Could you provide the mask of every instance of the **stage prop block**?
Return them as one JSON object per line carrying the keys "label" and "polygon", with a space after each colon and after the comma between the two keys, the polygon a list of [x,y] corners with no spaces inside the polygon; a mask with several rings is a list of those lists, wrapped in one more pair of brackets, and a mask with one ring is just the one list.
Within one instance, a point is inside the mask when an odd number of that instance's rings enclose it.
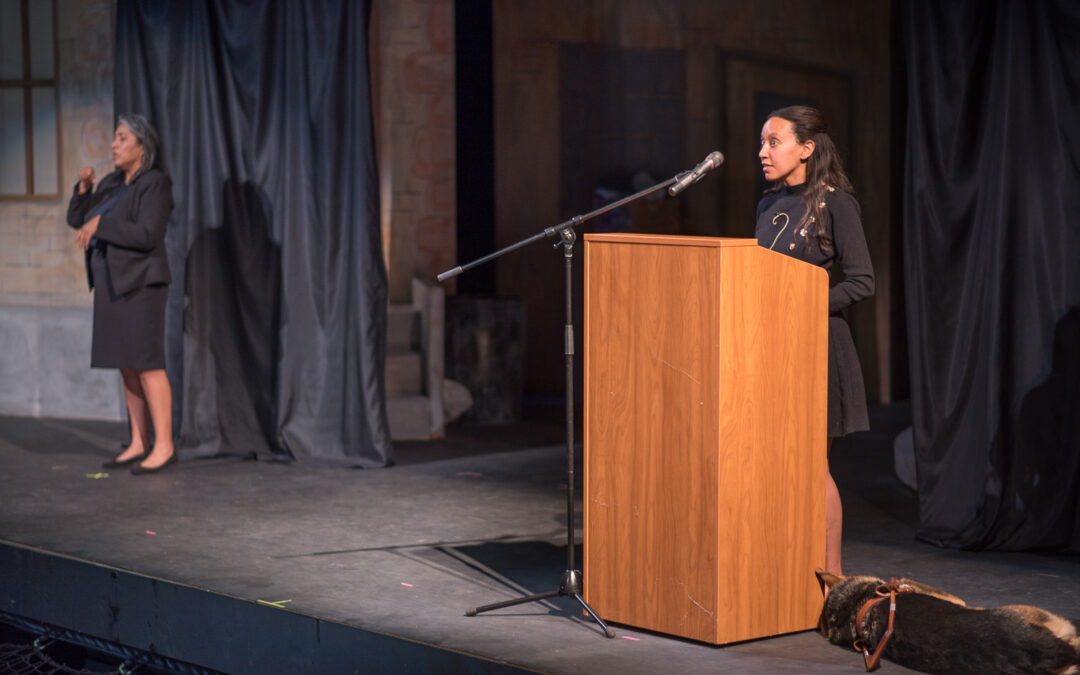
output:
{"label": "stage prop block", "polygon": [[585,235],[584,406],[584,526],[583,587],[585,600],[604,620],[720,645],[814,628],[823,601],[813,570],[824,566],[825,518],[828,275],[821,269],[760,247],[751,239],[615,234]]}

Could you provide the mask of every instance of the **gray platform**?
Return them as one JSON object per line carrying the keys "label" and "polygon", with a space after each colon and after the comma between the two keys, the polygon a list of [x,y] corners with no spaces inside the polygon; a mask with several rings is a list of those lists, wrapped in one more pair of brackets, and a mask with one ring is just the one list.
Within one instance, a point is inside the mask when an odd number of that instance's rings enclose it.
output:
{"label": "gray platform", "polygon": [[[115,454],[126,430],[121,423],[0,418],[0,602],[2,611],[223,672],[515,672],[625,674],[632,673],[864,673],[861,656],[807,632],[718,648],[616,625],[617,638],[607,640],[571,599],[561,598],[465,617],[466,608],[556,589],[565,567],[565,448],[557,418],[502,427],[451,429],[446,441],[396,444],[400,465],[386,470],[341,470],[224,459],[186,461],[163,474],[140,477],[99,470],[100,461]],[[1075,619],[1080,615],[1080,557],[1074,555],[982,554],[940,550],[914,541],[918,498],[892,475],[892,438],[907,422],[902,406],[873,410],[874,431],[835,443],[833,463],[845,504],[845,570],[851,573],[909,577],[947,589],[978,606],[1029,603]],[[880,673],[910,672],[884,662]]]}

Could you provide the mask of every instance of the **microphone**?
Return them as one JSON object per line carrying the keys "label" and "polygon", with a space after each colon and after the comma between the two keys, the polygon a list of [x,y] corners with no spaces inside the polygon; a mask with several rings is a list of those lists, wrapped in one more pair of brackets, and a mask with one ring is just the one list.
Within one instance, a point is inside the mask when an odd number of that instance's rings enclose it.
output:
{"label": "microphone", "polygon": [[724,157],[722,153],[718,151],[713,151],[700,163],[693,169],[680,175],[674,184],[669,187],[667,191],[670,196],[676,196],[690,186],[697,182],[707,173],[719,167],[724,161]]}

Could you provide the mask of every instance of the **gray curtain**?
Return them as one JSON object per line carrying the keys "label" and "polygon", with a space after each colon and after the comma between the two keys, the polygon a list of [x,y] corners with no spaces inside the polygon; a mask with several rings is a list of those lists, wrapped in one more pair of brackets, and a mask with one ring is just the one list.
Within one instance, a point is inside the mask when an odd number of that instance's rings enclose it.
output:
{"label": "gray curtain", "polygon": [[369,2],[349,0],[269,1],[249,3],[220,0],[118,1],[115,110],[145,114],[159,130],[174,183],[175,208],[166,240],[173,277],[167,313],[167,356],[180,446],[183,457],[229,454],[364,467],[386,466],[393,460],[385,409],[384,374],[387,286],[381,244],[368,63]]}
{"label": "gray curtain", "polygon": [[1080,550],[1080,226],[1076,221],[1080,206],[1080,5],[1067,1],[908,0],[902,4],[909,82],[908,154],[904,190],[904,246],[913,410],[921,522],[918,537],[938,545],[958,548],[1010,550]]}

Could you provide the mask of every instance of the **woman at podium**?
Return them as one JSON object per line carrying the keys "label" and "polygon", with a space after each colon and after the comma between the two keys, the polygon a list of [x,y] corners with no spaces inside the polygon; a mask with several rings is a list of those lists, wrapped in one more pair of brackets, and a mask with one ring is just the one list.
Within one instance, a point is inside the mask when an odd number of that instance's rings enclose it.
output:
{"label": "woman at podium", "polygon": [[[829,288],[828,361],[828,445],[833,438],[869,428],[864,381],[856,349],[842,311],[874,293],[874,273],[860,217],[860,208],[820,111],[806,106],[791,106],[772,112],[763,125],[759,155],[765,178],[773,183],[758,203],[755,234],[759,245],[824,268],[834,280],[839,270],[841,280]],[[841,557],[842,506],[836,485],[830,472],[826,481],[826,570],[842,575]]]}

